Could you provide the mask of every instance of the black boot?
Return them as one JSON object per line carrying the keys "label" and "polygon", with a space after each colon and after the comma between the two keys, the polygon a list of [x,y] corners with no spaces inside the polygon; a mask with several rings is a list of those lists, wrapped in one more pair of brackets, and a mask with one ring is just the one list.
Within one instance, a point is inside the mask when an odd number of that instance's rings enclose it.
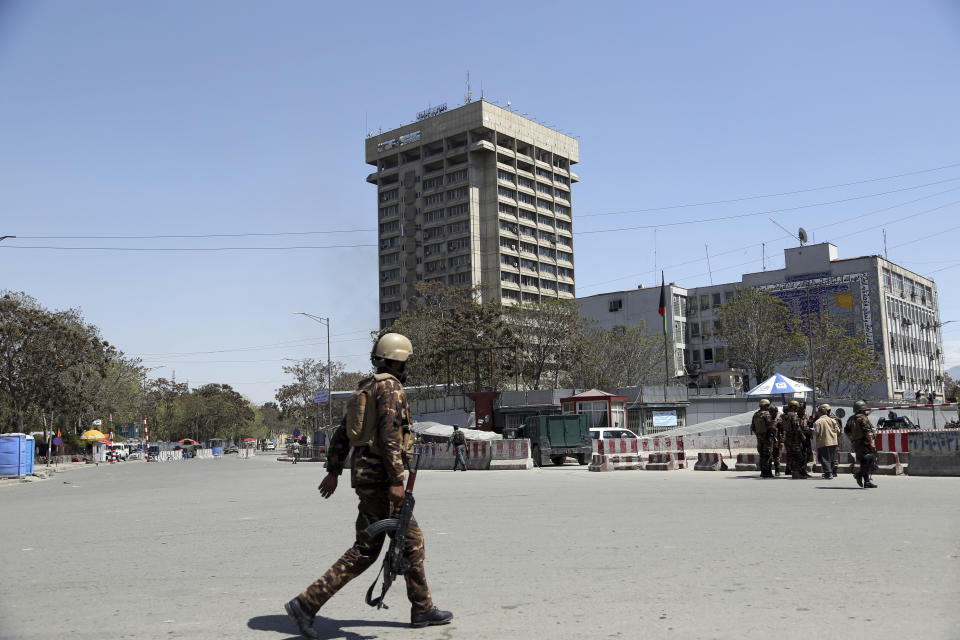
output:
{"label": "black boot", "polygon": [[411,613],[411,627],[419,628],[431,625],[441,625],[450,623],[453,617],[452,613],[448,611],[443,611],[435,607],[426,612],[418,614]]}
{"label": "black boot", "polygon": [[857,482],[860,487],[864,487],[864,483],[863,479],[862,472],[857,472],[854,476]]}
{"label": "black boot", "polygon": [[301,635],[311,640],[317,640],[319,637],[317,633],[313,628],[314,616],[306,614],[298,597],[296,597],[285,604],[284,608],[288,616],[294,620]]}
{"label": "black boot", "polygon": [[872,482],[872,477],[868,474],[864,474],[864,488],[877,488],[877,485]]}

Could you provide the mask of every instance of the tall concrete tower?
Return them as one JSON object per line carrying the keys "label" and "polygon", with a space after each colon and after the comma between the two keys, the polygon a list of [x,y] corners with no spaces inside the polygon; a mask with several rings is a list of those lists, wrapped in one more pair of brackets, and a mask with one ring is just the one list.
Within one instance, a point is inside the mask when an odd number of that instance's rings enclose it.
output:
{"label": "tall concrete tower", "polygon": [[390,326],[410,301],[417,281],[440,281],[457,287],[483,286],[483,300],[498,300],[507,305],[550,298],[575,298],[571,185],[580,179],[571,169],[579,159],[578,140],[481,99],[448,111],[442,106],[419,113],[417,122],[366,139],[366,162],[377,169],[366,180],[377,187],[380,328]]}

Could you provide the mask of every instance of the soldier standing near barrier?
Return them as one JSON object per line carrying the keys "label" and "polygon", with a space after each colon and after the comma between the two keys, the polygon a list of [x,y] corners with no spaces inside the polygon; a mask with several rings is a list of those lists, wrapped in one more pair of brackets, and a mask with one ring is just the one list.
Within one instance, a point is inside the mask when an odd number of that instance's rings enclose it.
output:
{"label": "soldier standing near barrier", "polygon": [[459,429],[459,425],[453,425],[453,432],[448,441],[448,446],[452,444],[455,448],[456,456],[454,464],[453,471],[457,470],[458,466],[462,466],[463,471],[467,470],[465,459],[466,439],[463,433]]}
{"label": "soldier standing near barrier", "polygon": [[[371,354],[371,360],[378,374],[361,381],[358,390],[368,391],[372,401],[364,411],[376,411],[369,444],[353,444],[351,484],[359,498],[355,542],[331,568],[298,596],[285,604],[286,613],[294,619],[301,634],[308,638],[319,638],[313,627],[315,614],[338,590],[369,567],[378,558],[386,534],[369,538],[362,532],[370,525],[391,515],[404,499],[404,465],[414,439],[409,427],[413,418],[402,384],[406,362],[413,350],[409,339],[397,333],[386,333],[378,339]],[[424,571],[424,539],[415,517],[411,519],[405,540],[404,555],[409,567],[404,576],[411,607],[411,626],[420,627],[450,623],[453,614],[436,608],[433,604]],[[346,419],[333,434],[327,453],[327,474],[318,488],[325,499],[334,493],[351,445]]]}
{"label": "soldier standing near barrier", "polygon": [[875,488],[878,486],[872,482],[871,475],[875,468],[876,462],[876,444],[875,440],[876,432],[867,415],[867,405],[865,401],[859,400],[854,403],[854,414],[847,421],[844,431],[851,441],[860,468],[854,477],[859,485],[864,488]]}
{"label": "soldier standing near barrier", "polygon": [[751,424],[751,431],[756,435],[759,460],[759,467],[761,478],[772,477],[771,462],[772,448],[776,442],[772,417],[769,411],[770,401],[762,398],[759,403],[759,408],[753,416]]}
{"label": "soldier standing near barrier", "polygon": [[827,479],[836,478],[837,451],[839,442],[840,422],[830,413],[831,409],[828,404],[821,404],[817,409],[817,418],[814,423],[818,452],[818,457],[822,470],[822,478]]}
{"label": "soldier standing near barrier", "polygon": [[801,404],[793,399],[786,408],[782,419],[784,439],[790,471],[793,479],[809,478],[803,458],[804,427],[801,417],[798,413]]}
{"label": "soldier standing near barrier", "polygon": [[772,421],[772,432],[773,436],[771,442],[772,451],[773,469],[775,476],[780,477],[780,467],[781,447],[783,440],[783,431],[782,416],[778,416],[778,410],[776,406],[770,404],[769,411]]}
{"label": "soldier standing near barrier", "polygon": [[806,469],[806,463],[814,461],[812,449],[813,439],[813,419],[806,414],[806,402],[799,402],[798,415],[801,421],[802,431],[804,435],[803,448],[803,455],[804,469]]}

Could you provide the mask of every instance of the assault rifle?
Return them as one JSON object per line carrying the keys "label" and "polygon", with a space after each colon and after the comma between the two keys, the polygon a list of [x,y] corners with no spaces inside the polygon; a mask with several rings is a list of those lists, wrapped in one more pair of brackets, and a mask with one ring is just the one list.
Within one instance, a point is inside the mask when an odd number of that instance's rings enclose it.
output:
{"label": "assault rifle", "polygon": [[[367,591],[365,599],[366,603],[379,609],[389,607],[382,601],[396,577],[404,574],[410,569],[410,565],[404,556],[404,547],[410,524],[415,503],[413,491],[416,476],[419,465],[419,454],[415,454],[417,458],[416,468],[410,470],[403,501],[396,517],[383,519],[372,524],[364,530],[364,534],[371,538],[390,532],[394,532],[379,573],[374,582]],[[383,583],[381,592],[379,597],[373,599],[373,592],[382,573]]]}

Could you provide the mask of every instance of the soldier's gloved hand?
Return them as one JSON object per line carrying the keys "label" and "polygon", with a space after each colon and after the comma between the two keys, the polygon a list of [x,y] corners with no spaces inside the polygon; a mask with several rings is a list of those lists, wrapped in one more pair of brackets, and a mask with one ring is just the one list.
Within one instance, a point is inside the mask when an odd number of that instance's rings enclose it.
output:
{"label": "soldier's gloved hand", "polygon": [[322,481],[318,488],[323,498],[328,498],[334,494],[338,484],[338,476],[329,472]]}

